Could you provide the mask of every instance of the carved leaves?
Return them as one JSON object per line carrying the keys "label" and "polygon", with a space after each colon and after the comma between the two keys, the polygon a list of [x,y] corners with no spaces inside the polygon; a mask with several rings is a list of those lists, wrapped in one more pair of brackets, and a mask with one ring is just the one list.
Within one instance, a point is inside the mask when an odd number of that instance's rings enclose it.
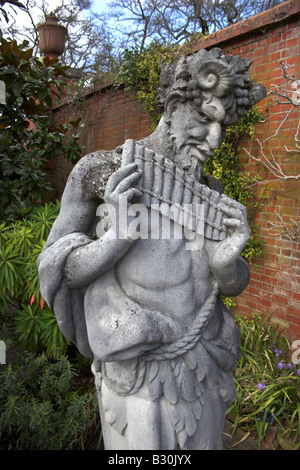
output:
{"label": "carved leaves", "polygon": [[149,367],[149,391],[152,399],[156,400],[163,397],[167,400],[170,418],[175,431],[180,448],[187,448],[187,440],[193,437],[197,429],[197,423],[200,419],[201,415],[201,410],[204,403],[202,398],[203,386],[202,382],[206,374],[206,369],[205,364],[200,365],[200,358],[199,349],[195,348],[182,356],[178,357],[172,360],[156,361],[152,361]]}

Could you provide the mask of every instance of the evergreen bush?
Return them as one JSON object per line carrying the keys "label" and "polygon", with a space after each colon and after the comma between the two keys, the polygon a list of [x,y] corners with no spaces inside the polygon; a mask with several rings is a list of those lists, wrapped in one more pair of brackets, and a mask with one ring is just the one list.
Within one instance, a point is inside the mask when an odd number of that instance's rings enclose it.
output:
{"label": "evergreen bush", "polygon": [[84,449],[91,438],[98,432],[100,427],[97,395],[94,387],[87,390],[75,389],[74,384],[75,370],[67,358],[63,355],[58,361],[50,361],[44,353],[39,355],[27,355],[22,364],[16,364],[0,367],[0,450],[65,450]]}
{"label": "evergreen bush", "polygon": [[60,204],[47,203],[43,206],[34,208],[28,216],[11,223],[7,221],[1,225],[0,238],[0,302],[2,309],[7,308],[14,312],[14,320],[16,324],[16,331],[20,343],[26,350],[38,352],[46,351],[49,356],[59,358],[66,352],[69,343],[63,336],[59,330],[54,313],[44,302],[40,294],[37,264],[37,258],[41,251],[48,236],[54,221],[58,215]]}

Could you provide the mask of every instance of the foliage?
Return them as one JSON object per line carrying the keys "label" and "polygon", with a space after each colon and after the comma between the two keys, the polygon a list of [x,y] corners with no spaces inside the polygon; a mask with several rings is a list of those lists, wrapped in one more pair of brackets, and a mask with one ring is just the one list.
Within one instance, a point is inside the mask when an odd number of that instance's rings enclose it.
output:
{"label": "foliage", "polygon": [[16,331],[20,343],[25,349],[35,351],[46,351],[50,357],[60,357],[65,351],[69,343],[60,332],[53,312],[44,302],[40,293],[37,266],[37,259],[48,236],[54,221],[58,214],[59,204],[48,203],[41,207],[36,207],[26,218],[10,223],[3,223],[0,228],[0,301],[2,308],[12,306],[18,311],[15,317],[16,323]]}
{"label": "foliage", "polygon": [[125,92],[134,91],[138,100],[142,105],[144,110],[151,116],[154,125],[157,125],[160,118],[156,105],[157,89],[159,84],[161,65],[164,62],[173,62],[178,56],[179,47],[173,45],[161,44],[157,41],[153,41],[144,52],[139,53],[138,48],[126,49],[123,54],[123,60],[122,64],[119,68],[115,78],[114,86],[124,86]]}
{"label": "foliage", "polygon": [[45,350],[49,358],[50,357],[60,357],[66,350],[67,341],[60,332],[54,312],[46,305],[41,306],[40,304],[35,303],[31,305],[22,304],[22,311],[20,308],[16,317],[16,332],[19,336],[18,339],[23,348],[29,351],[31,350],[38,351]]}
{"label": "foliage", "polygon": [[262,244],[257,236],[257,228],[254,222],[254,215],[259,206],[258,202],[255,200],[254,193],[249,187],[252,183],[254,178],[258,180],[259,176],[254,177],[245,171],[245,160],[241,158],[240,151],[240,143],[242,138],[254,139],[255,133],[255,124],[260,120],[260,115],[255,107],[246,112],[244,116],[234,125],[227,129],[225,138],[220,146],[208,160],[205,167],[205,171],[219,180],[223,187],[226,195],[240,202],[247,208],[248,218],[248,222],[251,229],[251,239],[242,253],[245,260],[249,263],[255,258],[262,254]]}
{"label": "foliage", "polygon": [[268,323],[268,317],[257,316],[249,320],[241,317],[235,318],[241,329],[241,358],[237,365],[235,377],[237,389],[237,396],[229,412],[235,419],[234,431],[238,427],[247,432],[256,433],[258,440],[258,447],[260,448],[266,435],[268,425],[273,421],[277,434],[277,443],[284,449],[293,449],[300,448],[300,366],[293,365],[289,360],[289,343],[276,326]]}
{"label": "foliage", "polygon": [[1,450],[64,450],[83,449],[92,434],[99,430],[99,416],[96,392],[92,389],[85,392],[74,388],[75,369],[64,355],[57,361],[50,361],[45,355],[29,355],[22,365],[11,364],[0,369],[0,426]]}
{"label": "foliage", "polygon": [[12,300],[23,302],[30,301],[33,297],[40,301],[36,264],[37,258],[49,234],[52,225],[59,212],[59,203],[47,203],[42,207],[35,207],[30,214],[22,219],[11,222],[7,221],[1,224],[0,229],[0,299],[3,305],[9,304]]}
{"label": "foliage", "polygon": [[42,58],[38,59],[33,56],[33,50],[29,48],[26,40],[21,44],[0,37],[0,80],[4,82],[6,90],[6,103],[0,104],[0,167],[1,171],[0,182],[0,217],[9,217],[18,210],[36,204],[41,198],[42,192],[51,188],[46,179],[44,164],[49,158],[54,157],[60,152],[64,153],[67,159],[74,163],[79,159],[81,148],[78,143],[80,121],[73,121],[70,126],[63,124],[51,130],[50,126],[51,118],[49,112],[53,103],[54,96],[59,98],[64,90],[67,78],[67,67],[59,63],[57,59]]}

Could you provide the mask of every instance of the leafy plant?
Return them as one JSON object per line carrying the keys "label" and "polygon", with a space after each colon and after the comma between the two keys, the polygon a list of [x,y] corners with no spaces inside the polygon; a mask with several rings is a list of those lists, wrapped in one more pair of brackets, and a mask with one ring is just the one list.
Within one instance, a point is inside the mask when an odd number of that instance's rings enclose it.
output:
{"label": "leafy plant", "polygon": [[38,352],[43,350],[47,353],[48,357],[59,358],[66,352],[67,347],[70,343],[66,340],[59,330],[56,318],[53,311],[46,305],[36,302],[31,305],[22,304],[22,309],[19,309],[15,318],[16,320],[16,332],[18,335],[18,340],[22,347],[28,351],[33,351]]}
{"label": "leafy plant", "polygon": [[4,294],[8,293],[12,297],[19,295],[19,286],[22,281],[22,269],[23,259],[19,255],[16,249],[11,252],[10,247],[4,247],[0,249],[0,279],[1,287],[0,293],[1,297],[5,300],[5,296]]}
{"label": "leafy plant", "polygon": [[67,159],[75,163],[80,157],[81,146],[78,144],[80,120],[72,121],[71,125],[62,124],[56,128],[51,128],[51,118],[49,112],[52,106],[54,98],[60,98],[68,79],[67,66],[62,65],[56,58],[52,59],[46,57],[38,59],[33,56],[33,50],[29,48],[27,40],[18,45],[15,41],[7,40],[0,36],[0,80],[4,82],[6,91],[6,103],[0,104],[0,214],[2,218],[11,216],[39,202],[43,191],[51,189],[50,185],[47,181],[44,166],[46,161],[60,152],[64,153]]}
{"label": "leafy plant", "polygon": [[248,218],[248,222],[251,229],[251,238],[242,255],[249,264],[254,258],[262,256],[262,244],[257,235],[257,227],[254,221],[254,215],[259,206],[258,202],[255,200],[255,196],[253,192],[249,187],[253,182],[253,178],[249,173],[245,172],[245,160],[240,157],[240,145],[241,139],[252,139],[255,134],[255,126],[261,116],[255,107],[246,112],[244,116],[234,125],[227,129],[225,138],[223,142],[206,163],[205,167],[205,171],[209,174],[217,178],[221,183],[227,196],[240,202],[247,208]]}
{"label": "leafy plant", "polygon": [[11,223],[7,222],[1,225],[0,236],[0,300],[3,308],[12,305],[17,312],[15,316],[16,326],[15,330],[18,336],[20,344],[26,349],[34,352],[45,351],[51,357],[60,358],[66,351],[69,343],[60,332],[53,311],[45,304],[41,296],[37,266],[37,259],[50,232],[52,225],[58,214],[59,204],[48,203],[43,206],[34,208],[28,216],[21,220]]}
{"label": "leafy plant", "polygon": [[36,261],[46,239],[47,239],[53,223],[59,212],[59,203],[47,203],[43,206],[34,208],[29,215],[21,220],[11,222],[8,220],[0,226],[0,302],[5,305],[18,302],[29,303],[32,296],[40,301]]}
{"label": "leafy plant", "polygon": [[98,433],[100,427],[97,397],[94,387],[85,392],[74,388],[75,369],[64,355],[57,361],[51,361],[43,354],[36,356],[30,355],[25,358],[22,365],[10,365],[0,370],[0,424],[1,450],[64,450],[83,449],[91,437]]}
{"label": "leafy plant", "polygon": [[235,377],[237,389],[237,397],[229,411],[234,417],[234,431],[238,427],[256,434],[258,439],[258,449],[262,444],[268,427],[273,421],[276,426],[277,432],[277,443],[283,448],[293,449],[300,448],[300,368],[289,361],[289,343],[276,326],[267,323],[269,315],[263,318],[259,316],[251,319],[236,318],[241,330],[241,358],[237,365]]}
{"label": "leafy plant", "polygon": [[177,45],[165,44],[161,44],[159,41],[155,40],[142,52],[135,48],[125,50],[123,54],[123,61],[116,75],[114,83],[115,86],[124,86],[125,92],[134,91],[138,100],[142,105],[143,109],[151,116],[154,126],[156,126],[161,116],[156,106],[157,92],[157,88],[159,84],[161,65],[164,62],[173,62],[178,56],[179,47]]}

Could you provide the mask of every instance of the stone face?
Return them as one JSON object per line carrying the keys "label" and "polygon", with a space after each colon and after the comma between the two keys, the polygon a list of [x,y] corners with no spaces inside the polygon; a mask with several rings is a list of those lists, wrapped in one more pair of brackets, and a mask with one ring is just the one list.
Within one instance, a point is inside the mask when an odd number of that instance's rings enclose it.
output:
{"label": "stone face", "polygon": [[163,110],[163,117],[154,133],[139,143],[130,139],[113,152],[97,152],[87,155],[76,165],[69,178],[62,199],[61,210],[38,261],[42,297],[55,312],[61,332],[76,345],[82,354],[92,359],[106,449],[220,449],[222,445],[222,431],[226,410],[235,397],[233,372],[239,353],[239,332],[230,313],[221,301],[221,295],[236,296],[244,290],[249,281],[249,268],[240,255],[250,236],[245,207],[225,195],[219,182],[202,171],[205,161],[221,143],[224,127],[236,121],[249,106],[263,98],[265,92],[261,87],[253,85],[247,73],[251,62],[238,57],[224,56],[219,49],[205,50],[163,67],[157,101]]}

